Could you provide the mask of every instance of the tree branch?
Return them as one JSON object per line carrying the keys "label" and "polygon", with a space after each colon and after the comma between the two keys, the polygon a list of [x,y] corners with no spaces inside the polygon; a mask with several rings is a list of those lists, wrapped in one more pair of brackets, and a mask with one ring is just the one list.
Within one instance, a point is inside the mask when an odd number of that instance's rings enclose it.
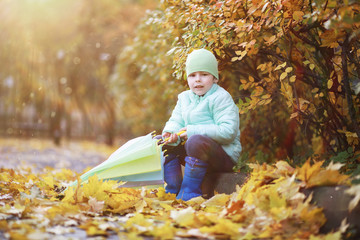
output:
{"label": "tree branch", "polygon": [[342,62],[343,80],[346,97],[347,102],[349,110],[349,113],[353,129],[356,133],[358,137],[359,139],[360,137],[360,128],[356,120],[357,119],[354,104],[352,100],[352,95],[349,80],[349,78],[347,66],[347,62],[348,42],[348,35],[343,43],[341,56],[342,58]]}
{"label": "tree branch", "polygon": [[307,44],[308,44],[317,48],[318,50],[320,46],[315,42],[314,42],[299,34],[300,33],[296,31],[292,28],[290,28],[290,31],[298,38]]}

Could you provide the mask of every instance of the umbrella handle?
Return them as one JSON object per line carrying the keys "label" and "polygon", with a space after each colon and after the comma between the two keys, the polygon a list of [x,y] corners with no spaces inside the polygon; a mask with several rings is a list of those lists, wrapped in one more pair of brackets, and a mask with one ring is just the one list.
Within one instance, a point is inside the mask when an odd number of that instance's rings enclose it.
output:
{"label": "umbrella handle", "polygon": [[[186,130],[182,131],[181,131],[177,133],[175,133],[179,136],[187,131],[184,131]],[[167,139],[166,137],[163,141],[165,142],[169,140],[170,138],[169,136]]]}

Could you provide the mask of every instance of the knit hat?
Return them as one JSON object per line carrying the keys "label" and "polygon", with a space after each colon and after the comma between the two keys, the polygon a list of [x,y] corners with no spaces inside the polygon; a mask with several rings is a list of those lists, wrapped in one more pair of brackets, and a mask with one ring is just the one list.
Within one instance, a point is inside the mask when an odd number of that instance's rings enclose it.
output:
{"label": "knit hat", "polygon": [[195,50],[188,55],[186,62],[186,73],[188,77],[191,73],[202,71],[207,72],[211,74],[217,79],[219,79],[218,68],[218,63],[213,53],[205,49],[197,49],[199,50]]}

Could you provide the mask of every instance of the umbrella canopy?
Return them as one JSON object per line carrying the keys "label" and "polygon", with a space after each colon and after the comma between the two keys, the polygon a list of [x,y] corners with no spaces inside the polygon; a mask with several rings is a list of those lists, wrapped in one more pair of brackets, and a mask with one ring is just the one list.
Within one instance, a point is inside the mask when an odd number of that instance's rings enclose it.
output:
{"label": "umbrella canopy", "polygon": [[[153,138],[151,132],[150,134],[132,139],[123,145],[113,153],[111,154],[109,158],[97,166],[80,176],[81,182],[87,181],[88,178],[96,174],[99,179],[129,182],[128,186],[135,186],[148,185],[163,184],[163,176],[162,169],[163,155],[161,151],[161,146],[157,145],[157,140]],[[78,181],[74,181],[69,187],[76,185]]]}

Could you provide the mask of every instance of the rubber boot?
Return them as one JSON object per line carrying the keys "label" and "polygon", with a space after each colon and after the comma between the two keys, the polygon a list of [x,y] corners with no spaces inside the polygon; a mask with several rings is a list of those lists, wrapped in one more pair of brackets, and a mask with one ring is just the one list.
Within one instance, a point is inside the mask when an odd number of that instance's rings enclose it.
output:
{"label": "rubber boot", "polygon": [[172,156],[171,155],[167,157],[173,157],[173,159],[165,164],[164,165],[164,181],[166,182],[165,191],[167,193],[177,194],[179,192],[181,185],[183,177],[182,176],[181,165],[179,159],[175,156],[176,155]]}
{"label": "rubber boot", "polygon": [[187,157],[185,158],[186,166],[185,164],[184,178],[182,182],[181,188],[177,196],[177,199],[181,199],[185,201],[187,201],[191,199],[202,195],[201,185],[203,180],[206,173],[208,164],[196,158],[192,157]]}

